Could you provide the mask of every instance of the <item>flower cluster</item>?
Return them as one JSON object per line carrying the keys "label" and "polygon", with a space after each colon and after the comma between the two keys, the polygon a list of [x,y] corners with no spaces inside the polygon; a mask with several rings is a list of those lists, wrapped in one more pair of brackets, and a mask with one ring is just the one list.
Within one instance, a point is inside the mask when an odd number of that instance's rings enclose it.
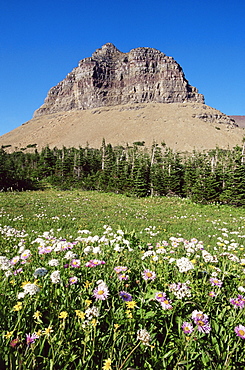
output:
{"label": "flower cluster", "polygon": [[141,329],[137,331],[137,340],[140,340],[144,345],[149,346],[149,343],[151,339],[150,335],[146,329]]}
{"label": "flower cluster", "polygon": [[201,311],[194,310],[192,313],[192,318],[194,322],[197,326],[198,331],[202,333],[209,333],[211,330],[210,323],[209,325],[209,320],[208,316]]}
{"label": "flower cluster", "polygon": [[192,269],[194,269],[194,265],[193,264],[188,258],[184,257],[181,258],[176,260],[176,264],[179,270],[179,272],[186,272]]}
{"label": "flower cluster", "polygon": [[176,299],[181,299],[185,297],[189,297],[191,296],[191,292],[190,288],[187,283],[182,283],[178,282],[180,283],[173,283],[169,285],[169,290],[178,298]]}

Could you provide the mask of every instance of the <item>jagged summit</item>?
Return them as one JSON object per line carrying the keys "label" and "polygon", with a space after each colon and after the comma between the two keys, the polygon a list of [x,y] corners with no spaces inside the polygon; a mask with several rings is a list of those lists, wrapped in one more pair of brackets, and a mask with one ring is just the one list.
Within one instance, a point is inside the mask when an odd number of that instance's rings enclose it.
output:
{"label": "jagged summit", "polygon": [[107,43],[95,51],[92,56],[81,60],[76,68],[75,68],[67,75],[65,79],[50,89],[43,105],[34,113],[34,117],[58,112],[74,110],[85,110],[105,106],[112,106],[130,103],[146,103],[150,102],[165,103],[180,103],[187,102],[204,103],[204,99],[203,95],[199,94],[197,89],[189,84],[180,65],[171,57],[169,57],[157,49],[146,47],[141,47],[133,49],[127,53],[124,53],[119,50],[111,43]]}

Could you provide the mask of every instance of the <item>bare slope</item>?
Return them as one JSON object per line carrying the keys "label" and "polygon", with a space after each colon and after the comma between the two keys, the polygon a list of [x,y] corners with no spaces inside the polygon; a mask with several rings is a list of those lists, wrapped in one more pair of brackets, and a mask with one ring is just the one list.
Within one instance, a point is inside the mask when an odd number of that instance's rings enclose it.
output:
{"label": "bare slope", "polygon": [[103,138],[114,146],[119,145],[131,144],[136,141],[145,141],[146,146],[151,146],[154,141],[158,143],[165,142],[167,146],[179,151],[203,150],[217,147],[224,148],[231,148],[237,145],[241,145],[244,132],[242,128],[235,127],[229,117],[223,114],[215,109],[200,103],[173,103],[169,104],[153,103],[145,104],[129,104],[110,107],[102,107],[90,110],[76,110],[51,114],[34,118],[12,131],[0,137],[0,145],[11,145],[11,150],[17,150],[31,144],[37,144],[38,150],[47,145],[54,147],[85,147],[88,143],[90,147],[100,148]]}

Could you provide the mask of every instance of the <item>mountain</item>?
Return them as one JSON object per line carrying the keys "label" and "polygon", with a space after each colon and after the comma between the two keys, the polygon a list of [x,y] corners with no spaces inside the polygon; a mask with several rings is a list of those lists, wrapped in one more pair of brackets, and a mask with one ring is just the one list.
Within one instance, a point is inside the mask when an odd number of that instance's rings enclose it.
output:
{"label": "mountain", "polygon": [[136,141],[144,141],[148,147],[154,142],[165,142],[167,146],[176,150],[185,151],[210,149],[216,146],[226,148],[241,144],[243,133],[232,118],[215,109],[204,104],[204,98],[195,87],[191,86],[185,76],[181,67],[174,59],[155,49],[146,47],[133,49],[127,53],[122,53],[112,43],[107,43],[93,53],[91,57],[83,59],[63,80],[50,89],[43,105],[35,111],[33,119],[14,130],[0,137],[0,145],[9,146],[10,150],[16,150],[30,146],[35,146],[39,149],[46,145],[53,147],[72,146],[76,147],[81,146],[100,147],[103,138],[113,145],[122,145],[131,144]]}

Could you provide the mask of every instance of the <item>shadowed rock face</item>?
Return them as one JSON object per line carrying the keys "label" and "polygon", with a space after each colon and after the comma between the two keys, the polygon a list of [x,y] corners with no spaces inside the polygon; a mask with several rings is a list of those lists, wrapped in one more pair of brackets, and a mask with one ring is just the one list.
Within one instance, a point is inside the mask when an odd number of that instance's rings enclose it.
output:
{"label": "shadowed rock face", "polygon": [[121,53],[112,43],[107,43],[93,53],[92,57],[86,58],[80,61],[78,66],[69,73],[66,78],[54,87],[50,89],[43,105],[34,113],[34,117],[52,113],[73,110],[85,110],[105,106],[113,106],[121,104],[134,103],[146,103],[150,102],[165,103],[178,103],[187,102],[204,103],[204,99],[203,95],[199,94],[197,89],[189,85],[179,64],[172,58],[155,49],[142,47],[134,49],[127,53]]}

